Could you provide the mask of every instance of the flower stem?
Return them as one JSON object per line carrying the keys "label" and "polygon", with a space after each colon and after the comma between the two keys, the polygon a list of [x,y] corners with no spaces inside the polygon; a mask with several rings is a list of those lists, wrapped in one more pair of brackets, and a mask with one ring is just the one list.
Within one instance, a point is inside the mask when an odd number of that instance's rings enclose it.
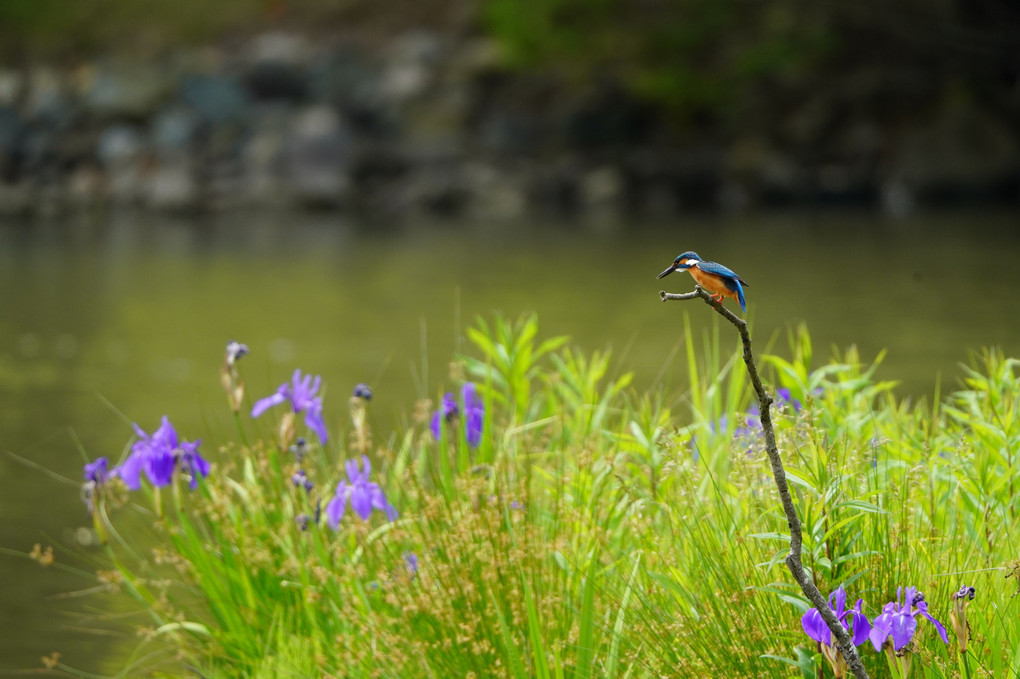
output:
{"label": "flower stem", "polygon": [[242,423],[240,412],[236,411],[233,413],[235,422],[238,432],[241,443],[243,447],[248,447],[248,443],[246,437]]}
{"label": "flower stem", "polygon": [[969,666],[968,654],[964,651],[958,654],[958,663],[962,668],[962,673],[965,679],[970,679],[971,673]]}

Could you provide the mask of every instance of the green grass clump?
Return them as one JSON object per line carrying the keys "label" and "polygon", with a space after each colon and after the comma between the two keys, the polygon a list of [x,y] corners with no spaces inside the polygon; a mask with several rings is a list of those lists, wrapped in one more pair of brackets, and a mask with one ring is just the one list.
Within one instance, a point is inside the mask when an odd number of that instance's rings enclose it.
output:
{"label": "green grass clump", "polygon": [[[716,325],[700,340],[685,326],[689,386],[677,394],[632,392],[629,374],[611,376],[608,353],[585,355],[558,338],[540,341],[534,317],[478,323],[467,332],[475,351],[457,358],[454,372],[477,385],[485,411],[482,440],[472,448],[460,425],[433,439],[430,404],[417,404],[415,422],[373,447],[362,400],[352,399],[352,426],[324,447],[312,444],[302,467],[316,486],[309,492],[290,481],[298,465],[286,442],[226,444],[213,456],[213,471],[192,494],[181,481],[170,491],[107,514],[108,497],[97,505],[122,590],[137,599],[154,621],[128,675],[147,669],[184,674],[191,666],[207,677],[662,677],[832,676],[799,624],[808,605],[782,563],[790,540],[750,405],[750,391],[735,338],[729,349]],[[948,646],[924,620],[913,642],[914,677],[1015,676],[1020,667],[1020,603],[1015,582],[1002,577],[1017,572],[1020,444],[1020,389],[1015,360],[990,351],[975,358],[962,390],[929,405],[901,401],[852,350],[815,369],[809,335],[803,329],[791,337],[791,358],[766,357],[778,393],[777,434],[804,527],[804,561],[823,593],[842,585],[872,620],[902,585],[923,590],[931,613],[950,629]],[[378,511],[365,522],[348,509],[336,532],[317,516],[343,477],[343,462],[367,452],[375,465],[372,474],[400,515],[391,523]],[[970,643],[962,655],[949,620],[951,597],[964,584],[978,588],[969,609]],[[867,644],[860,648],[871,676],[889,676],[886,659]],[[150,539],[120,528],[132,521],[131,507],[156,528]],[[253,427],[242,415],[242,442]]]}

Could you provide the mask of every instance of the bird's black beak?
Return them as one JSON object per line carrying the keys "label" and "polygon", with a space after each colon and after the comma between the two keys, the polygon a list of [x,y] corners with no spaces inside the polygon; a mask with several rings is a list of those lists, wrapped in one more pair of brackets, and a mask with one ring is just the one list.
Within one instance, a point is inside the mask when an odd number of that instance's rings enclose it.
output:
{"label": "bird's black beak", "polygon": [[676,265],[672,265],[657,276],[657,279],[660,279],[670,274],[677,269]]}

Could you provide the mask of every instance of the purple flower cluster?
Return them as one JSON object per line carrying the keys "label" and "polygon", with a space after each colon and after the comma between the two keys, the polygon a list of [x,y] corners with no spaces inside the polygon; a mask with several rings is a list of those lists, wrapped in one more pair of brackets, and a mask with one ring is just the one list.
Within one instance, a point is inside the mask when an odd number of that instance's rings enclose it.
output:
{"label": "purple flower cluster", "polygon": [[94,499],[97,493],[101,491],[109,479],[116,475],[116,470],[112,471],[108,469],[108,459],[105,457],[100,457],[95,460],[85,464],[83,474],[85,481],[81,490],[81,498],[91,514],[95,508]]}
{"label": "purple flower cluster", "polygon": [[[854,645],[859,645],[869,638],[869,633],[871,626],[866,617],[862,612],[863,600],[859,599],[853,608],[846,608],[846,591],[841,585],[836,591],[831,593],[829,599],[830,607],[839,621],[847,630],[851,632]],[[817,608],[811,608],[804,615],[802,619],[802,625],[805,632],[810,638],[822,645],[828,647],[833,646],[831,631],[825,622]]]}
{"label": "purple flower cluster", "polygon": [[[137,438],[124,462],[111,471],[107,457],[101,457],[84,465],[82,497],[92,513],[95,509],[94,499],[109,479],[119,476],[130,490],[141,489],[143,475],[156,488],[171,485],[179,474],[187,479],[192,490],[210,473],[210,465],[197,450],[201,441],[186,441],[180,438],[167,416],[163,416],[160,427],[150,434],[133,424]],[[337,530],[348,505],[363,520],[368,520],[374,510],[381,510],[391,522],[397,518],[397,511],[387,499],[379,484],[370,480],[371,466],[366,455],[360,460],[348,460],[345,464],[347,478],[339,482],[334,495],[325,508],[327,524]],[[322,415],[321,378],[295,370],[291,380],[281,385],[275,393],[255,402],[251,417],[258,417],[274,406],[289,403],[294,413],[305,412],[305,423],[325,443],[329,437]],[[462,393],[467,437],[472,446],[480,441],[484,412],[484,407],[472,384],[466,384]],[[300,437],[289,448],[294,454],[299,467],[291,476],[291,483],[311,495],[316,486],[300,465],[307,451],[307,441]],[[295,517],[295,523],[301,531],[318,524],[321,516],[322,500],[315,498],[314,515],[303,513]],[[226,363],[229,372],[249,350],[246,345],[232,341],[227,344]],[[449,422],[461,413],[458,404],[448,394],[444,415]],[[354,390],[354,398],[367,403],[373,396],[371,388],[359,383]],[[412,574],[417,571],[417,557],[412,554],[407,558],[407,567]],[[231,387],[239,379],[231,372]]]}
{"label": "purple flower cluster", "polygon": [[314,483],[308,478],[307,473],[302,469],[300,469],[292,475],[292,482],[295,487],[303,487],[306,492],[310,492],[314,487]]}
{"label": "purple flower cluster", "polygon": [[337,530],[349,502],[352,510],[364,520],[368,520],[374,508],[383,511],[391,522],[397,517],[397,511],[388,501],[379,485],[369,480],[371,466],[367,456],[363,456],[361,469],[357,460],[348,460],[344,463],[348,479],[338,482],[335,494],[326,507],[327,522],[332,529]]}
{"label": "purple flower cluster", "polygon": [[108,458],[104,457],[100,457],[84,466],[84,478],[87,483],[91,483],[95,486],[102,486],[113,476],[112,472],[108,470]]}
{"label": "purple flower cluster", "polygon": [[[870,623],[862,611],[864,601],[860,598],[852,609],[846,607],[846,592],[841,586],[829,596],[829,605],[837,619],[849,633],[855,647],[870,639],[876,651],[891,650],[896,656],[903,656],[902,650],[911,642],[918,628],[918,615],[926,618],[934,625],[944,643],[949,643],[943,624],[930,615],[923,595],[914,587],[898,588],[896,601],[887,603],[880,614]],[[830,663],[836,677],[845,676],[847,669],[846,662],[834,641],[831,632],[817,608],[810,608],[802,618],[802,626],[806,634],[817,643],[822,654]],[[910,658],[905,656],[900,660],[909,663]]]}
{"label": "purple flower cluster", "polygon": [[322,414],[322,397],[316,396],[321,384],[321,377],[308,375],[302,376],[301,370],[297,369],[292,376],[292,380],[281,385],[275,393],[256,402],[251,413],[252,417],[258,417],[271,407],[285,403],[289,401],[295,413],[305,412],[305,424],[317,434],[321,442],[325,443],[328,439],[328,435]]}
{"label": "purple flower cluster", "polygon": [[942,624],[928,613],[927,603],[923,594],[914,587],[907,587],[904,592],[902,587],[897,589],[896,601],[887,603],[884,607],[882,613],[874,619],[869,637],[876,651],[881,651],[887,641],[891,641],[894,651],[900,651],[910,642],[917,630],[919,615],[929,620],[934,626],[944,642],[949,643],[946,632]]}
{"label": "purple flower cluster", "polygon": [[137,424],[133,425],[138,439],[133,445],[129,456],[119,467],[109,474],[118,474],[132,491],[141,488],[141,475],[144,470],[145,475],[154,486],[159,487],[170,485],[176,472],[180,472],[188,477],[191,490],[197,487],[198,479],[206,477],[210,471],[209,463],[198,452],[199,441],[190,442],[179,440],[177,433],[168,418],[164,415],[161,425],[151,436],[141,429]]}
{"label": "purple flower cluster", "polygon": [[[746,455],[750,455],[754,453],[756,447],[760,445],[763,433],[760,417],[760,411],[757,404],[752,404],[742,416],[741,423],[733,429],[733,440],[743,447]],[[790,390],[785,388],[779,388],[776,393],[775,401],[778,409],[792,408],[795,414],[800,412],[802,408],[801,402],[793,396]],[[729,425],[728,417],[724,414],[714,423],[709,423],[709,430],[714,434],[726,433]],[[698,449],[692,439],[692,446],[694,459],[698,459]]]}
{"label": "purple flower cluster", "polygon": [[[746,413],[743,426],[737,427],[734,431],[734,438],[755,438],[759,436],[762,429],[760,417],[760,411],[757,404],[752,404]],[[802,406],[801,402],[792,396],[790,390],[785,388],[779,388],[776,393],[776,407],[781,410],[791,406],[795,414],[800,413]]]}
{"label": "purple flower cluster", "polygon": [[440,408],[433,416],[431,423],[431,430],[434,437],[437,441],[441,439],[444,430],[443,423],[455,428],[462,411],[464,420],[465,434],[468,445],[473,448],[478,446],[481,441],[484,422],[484,403],[478,394],[476,384],[467,381],[462,387],[460,405],[452,393],[444,394]]}
{"label": "purple flower cluster", "polygon": [[231,340],[227,342],[226,351],[226,362],[228,366],[234,366],[240,358],[250,353],[250,350],[248,346],[235,340]]}

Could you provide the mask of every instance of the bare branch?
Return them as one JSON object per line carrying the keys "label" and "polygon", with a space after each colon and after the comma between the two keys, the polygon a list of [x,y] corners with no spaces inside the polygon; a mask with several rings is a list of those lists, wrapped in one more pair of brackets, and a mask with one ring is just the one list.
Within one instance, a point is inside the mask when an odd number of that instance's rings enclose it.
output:
{"label": "bare branch", "polygon": [[686,294],[659,293],[662,301],[684,301],[700,297],[738,330],[743,344],[743,358],[759,403],[760,419],[773,476],[790,529],[790,549],[785,562],[804,594],[818,611],[837,641],[850,671],[858,679],[867,679],[868,675],[847,630],[838,619],[802,564],[802,527],[787,482],[785,469],[777,446],[770,411],[773,399],[766,391],[758,374],[751,346],[751,341],[746,322],[725,307],[699,286],[695,286],[695,291]]}

